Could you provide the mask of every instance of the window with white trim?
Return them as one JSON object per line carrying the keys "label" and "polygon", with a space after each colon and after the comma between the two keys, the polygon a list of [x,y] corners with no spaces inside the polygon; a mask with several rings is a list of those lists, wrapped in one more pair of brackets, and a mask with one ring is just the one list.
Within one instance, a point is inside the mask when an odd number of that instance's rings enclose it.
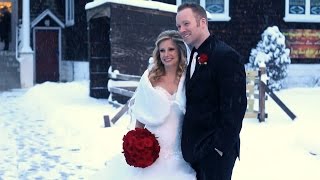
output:
{"label": "window with white trim", "polygon": [[289,22],[320,22],[320,0],[286,0],[285,9],[285,14],[284,21]]}
{"label": "window with white trim", "polygon": [[204,6],[206,10],[210,15],[208,16],[208,20],[211,21],[228,21],[231,19],[229,15],[229,0],[177,0],[175,4],[179,5],[183,3],[195,3],[200,4],[203,8]]}
{"label": "window with white trim", "polygon": [[65,10],[65,16],[66,26],[70,26],[74,25],[74,0],[65,0],[65,4],[66,2],[65,7],[66,7]]}

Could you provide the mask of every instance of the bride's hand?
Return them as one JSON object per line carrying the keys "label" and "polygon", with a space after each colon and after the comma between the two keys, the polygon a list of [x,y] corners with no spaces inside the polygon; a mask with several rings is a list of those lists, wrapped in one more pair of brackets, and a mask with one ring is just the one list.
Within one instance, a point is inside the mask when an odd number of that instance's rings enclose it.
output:
{"label": "bride's hand", "polygon": [[136,123],[135,127],[138,128],[144,128],[145,126],[146,125],[137,120]]}

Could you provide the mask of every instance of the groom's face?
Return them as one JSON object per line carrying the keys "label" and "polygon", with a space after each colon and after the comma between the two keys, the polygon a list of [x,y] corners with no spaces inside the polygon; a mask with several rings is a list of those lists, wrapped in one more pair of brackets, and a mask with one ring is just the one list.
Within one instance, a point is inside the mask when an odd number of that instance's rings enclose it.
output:
{"label": "groom's face", "polygon": [[180,34],[184,40],[187,44],[193,46],[198,47],[198,44],[202,44],[198,42],[201,36],[201,32],[202,33],[200,25],[191,9],[189,7],[178,12],[176,16],[176,25]]}

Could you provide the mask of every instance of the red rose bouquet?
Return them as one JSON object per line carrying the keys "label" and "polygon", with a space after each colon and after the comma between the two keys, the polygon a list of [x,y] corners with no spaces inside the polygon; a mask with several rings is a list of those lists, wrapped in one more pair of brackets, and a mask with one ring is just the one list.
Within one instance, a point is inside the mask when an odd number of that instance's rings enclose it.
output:
{"label": "red rose bouquet", "polygon": [[135,128],[135,129],[128,132],[123,138],[123,151],[127,164],[131,166],[144,168],[149,166],[154,163],[159,156],[160,148],[159,143],[156,138],[154,134],[151,133],[148,129],[144,128]]}

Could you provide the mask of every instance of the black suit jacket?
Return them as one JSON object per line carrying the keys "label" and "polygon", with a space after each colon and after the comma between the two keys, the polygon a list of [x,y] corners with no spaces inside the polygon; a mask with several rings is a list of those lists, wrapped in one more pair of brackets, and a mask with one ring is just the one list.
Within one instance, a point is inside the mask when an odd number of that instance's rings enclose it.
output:
{"label": "black suit jacket", "polygon": [[[182,128],[182,135],[181,146],[183,155],[185,160],[191,163],[201,159],[210,153],[216,153],[215,148],[223,152],[223,156],[227,156],[230,152],[236,152],[239,157],[240,144],[240,140],[239,136],[243,120],[247,105],[246,90],[246,78],[244,66],[238,53],[233,49],[213,36],[211,36],[197,49],[198,55],[205,54],[209,57],[207,64],[197,64],[192,78],[190,79],[190,62],[187,69],[186,78],[186,112]],[[191,57],[195,50],[194,48],[191,53]]]}

